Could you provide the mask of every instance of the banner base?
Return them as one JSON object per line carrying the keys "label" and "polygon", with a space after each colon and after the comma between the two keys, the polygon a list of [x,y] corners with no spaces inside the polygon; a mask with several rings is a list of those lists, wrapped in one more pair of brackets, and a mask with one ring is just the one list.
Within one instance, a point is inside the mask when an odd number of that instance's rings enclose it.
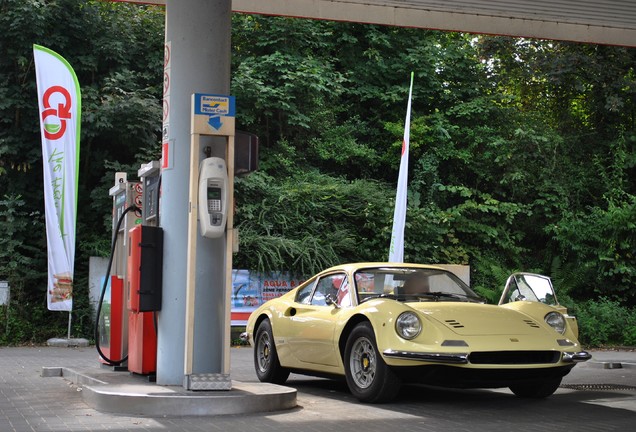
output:
{"label": "banner base", "polygon": [[58,347],[89,347],[89,340],[82,338],[52,338],[47,340],[47,346]]}

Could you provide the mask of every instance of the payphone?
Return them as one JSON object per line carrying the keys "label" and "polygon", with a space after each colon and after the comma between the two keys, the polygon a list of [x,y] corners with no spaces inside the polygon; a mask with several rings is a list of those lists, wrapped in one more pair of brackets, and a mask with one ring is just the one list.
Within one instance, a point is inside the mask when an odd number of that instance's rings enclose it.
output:
{"label": "payphone", "polygon": [[227,190],[228,178],[225,160],[217,157],[210,157],[203,160],[200,167],[198,199],[199,216],[201,235],[210,238],[218,238],[224,234],[227,219],[228,201],[228,195]]}

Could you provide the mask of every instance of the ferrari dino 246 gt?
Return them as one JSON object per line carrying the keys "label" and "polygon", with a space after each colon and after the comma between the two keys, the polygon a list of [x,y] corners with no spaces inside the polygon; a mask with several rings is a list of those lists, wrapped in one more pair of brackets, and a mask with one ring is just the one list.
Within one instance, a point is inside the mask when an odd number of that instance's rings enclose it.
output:
{"label": "ferrari dino 246 gt", "polygon": [[384,402],[394,398],[403,382],[460,388],[493,388],[508,387],[516,396],[540,398],[550,396],[577,362],[588,360],[591,356],[580,348],[577,323],[557,301],[550,279],[539,275],[520,273],[509,277],[499,305],[489,305],[454,274],[440,267],[414,264],[379,263],[360,263],[333,267],[320,273],[281,297],[268,301],[250,315],[244,337],[253,345],[256,374],[261,381],[284,384],[291,372],[322,376],[344,376],[352,395],[365,402]]}

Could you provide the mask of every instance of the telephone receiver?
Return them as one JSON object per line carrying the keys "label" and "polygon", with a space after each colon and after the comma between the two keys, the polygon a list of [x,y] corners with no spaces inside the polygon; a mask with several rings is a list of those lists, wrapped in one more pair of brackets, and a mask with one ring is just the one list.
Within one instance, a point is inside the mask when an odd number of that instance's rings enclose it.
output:
{"label": "telephone receiver", "polygon": [[208,238],[216,238],[220,237],[224,234],[227,220],[228,200],[227,188],[228,182],[228,177],[226,164],[224,160],[217,157],[205,158],[201,163],[199,178],[198,204],[200,227],[201,235]]}

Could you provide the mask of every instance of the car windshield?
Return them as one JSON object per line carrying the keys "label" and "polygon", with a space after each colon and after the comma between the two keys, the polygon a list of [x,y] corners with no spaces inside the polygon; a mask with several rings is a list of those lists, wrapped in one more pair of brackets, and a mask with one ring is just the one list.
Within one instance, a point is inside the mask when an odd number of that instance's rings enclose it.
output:
{"label": "car windshield", "polygon": [[429,268],[418,268],[383,267],[357,270],[354,277],[359,302],[378,297],[389,297],[401,301],[456,301],[483,302],[482,298],[473,291],[460,279],[450,272],[441,269]]}

